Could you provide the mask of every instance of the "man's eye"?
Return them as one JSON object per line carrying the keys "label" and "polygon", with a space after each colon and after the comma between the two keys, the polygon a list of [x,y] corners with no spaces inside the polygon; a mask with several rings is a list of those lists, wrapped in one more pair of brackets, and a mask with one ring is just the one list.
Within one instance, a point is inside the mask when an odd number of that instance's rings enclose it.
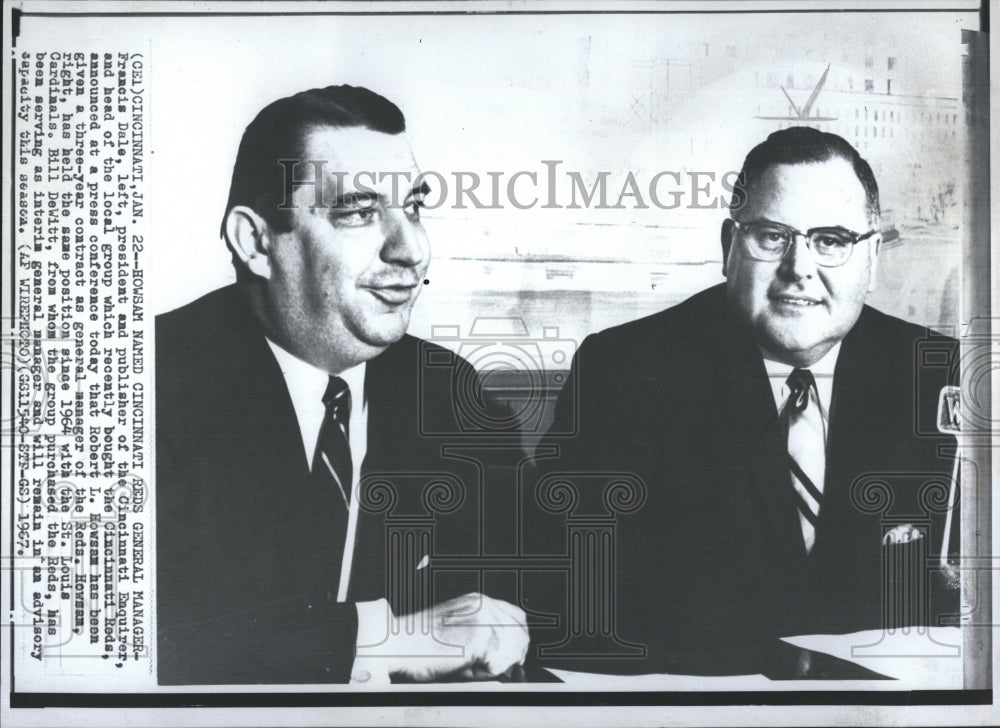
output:
{"label": "man's eye", "polygon": [[423,198],[413,198],[404,207],[405,212],[410,219],[419,220],[420,216],[420,211],[425,205]]}
{"label": "man's eye", "polygon": [[358,227],[366,225],[377,219],[378,214],[378,210],[376,206],[372,205],[358,208],[335,211],[331,216],[334,224],[345,227]]}
{"label": "man's eye", "polygon": [[781,244],[787,241],[788,237],[787,233],[783,230],[776,228],[762,228],[757,231],[758,238],[763,242],[769,244]]}
{"label": "man's eye", "polygon": [[847,246],[851,243],[846,237],[834,234],[815,234],[813,237],[813,246],[831,249],[842,248]]}

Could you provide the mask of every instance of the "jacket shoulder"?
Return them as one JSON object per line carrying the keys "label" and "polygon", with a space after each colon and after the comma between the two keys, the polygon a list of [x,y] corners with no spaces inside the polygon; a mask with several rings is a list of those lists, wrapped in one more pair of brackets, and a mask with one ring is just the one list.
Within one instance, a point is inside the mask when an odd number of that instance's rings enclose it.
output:
{"label": "jacket shoulder", "polygon": [[581,345],[581,358],[602,361],[616,368],[627,368],[644,363],[663,368],[674,361],[685,361],[692,357],[705,357],[707,350],[717,342],[725,322],[725,291],[722,284],[700,292],[671,307],[648,316],[607,329],[587,337]]}
{"label": "jacket shoulder", "polygon": [[245,334],[250,316],[238,290],[235,285],[211,292],[188,304],[156,317],[156,333],[158,344],[162,340],[168,344],[211,340],[221,336],[227,338]]}
{"label": "jacket shoulder", "polygon": [[880,381],[883,387],[900,386],[909,397],[936,399],[942,387],[959,383],[959,346],[955,338],[939,333],[929,327],[911,323],[865,305],[855,326],[845,338],[841,356],[845,361],[845,370],[849,367],[856,374],[873,381]]}
{"label": "jacket shoulder", "polygon": [[405,370],[424,376],[427,371],[437,368],[449,368],[461,370],[473,370],[472,365],[459,354],[436,343],[405,333],[402,338],[388,347],[383,353],[373,359],[371,363],[381,370],[395,370],[397,374]]}
{"label": "jacket shoulder", "polygon": [[957,345],[957,340],[950,336],[938,333],[929,327],[909,322],[881,311],[865,304],[857,323],[849,336],[853,334],[861,337],[879,338],[887,342],[906,344],[923,341],[935,342],[947,345]]}

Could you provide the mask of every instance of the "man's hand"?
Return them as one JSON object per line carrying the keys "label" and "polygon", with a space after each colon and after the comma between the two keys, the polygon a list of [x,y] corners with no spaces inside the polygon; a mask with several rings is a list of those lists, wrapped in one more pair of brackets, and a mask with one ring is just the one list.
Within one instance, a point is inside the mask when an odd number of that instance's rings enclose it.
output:
{"label": "man's hand", "polygon": [[441,603],[419,613],[392,618],[390,633],[385,643],[377,650],[384,659],[389,673],[420,682],[440,680],[485,680],[503,675],[513,666],[523,664],[530,643],[525,614],[518,606],[476,593],[471,593]]}

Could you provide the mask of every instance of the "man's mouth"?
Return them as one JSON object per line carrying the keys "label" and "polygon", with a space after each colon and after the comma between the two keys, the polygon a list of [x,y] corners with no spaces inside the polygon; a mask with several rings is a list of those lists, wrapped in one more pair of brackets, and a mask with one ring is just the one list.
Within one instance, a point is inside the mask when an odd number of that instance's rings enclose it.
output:
{"label": "man's mouth", "polygon": [[813,307],[821,305],[821,301],[807,296],[783,294],[773,295],[770,298],[781,305],[785,305],[804,308]]}
{"label": "man's mouth", "polygon": [[411,298],[416,285],[401,285],[372,286],[368,288],[372,295],[384,303],[391,305],[399,305],[407,303]]}

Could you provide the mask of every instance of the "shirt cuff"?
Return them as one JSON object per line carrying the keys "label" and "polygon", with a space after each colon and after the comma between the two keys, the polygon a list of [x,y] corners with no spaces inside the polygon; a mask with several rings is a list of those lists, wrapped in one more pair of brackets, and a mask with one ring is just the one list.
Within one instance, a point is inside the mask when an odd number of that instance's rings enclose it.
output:
{"label": "shirt cuff", "polygon": [[355,603],[358,619],[358,628],[355,658],[351,672],[350,685],[379,688],[390,686],[388,654],[380,654],[380,647],[387,644],[390,624],[394,617],[389,604],[385,598],[374,601],[360,602]]}

